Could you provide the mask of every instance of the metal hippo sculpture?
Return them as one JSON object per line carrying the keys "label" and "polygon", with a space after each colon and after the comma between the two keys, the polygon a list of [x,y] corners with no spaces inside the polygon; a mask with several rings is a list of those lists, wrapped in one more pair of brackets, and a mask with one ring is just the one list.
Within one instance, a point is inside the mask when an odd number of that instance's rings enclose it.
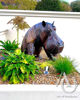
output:
{"label": "metal hippo sculpture", "polygon": [[64,47],[64,42],[57,36],[56,32],[56,28],[52,22],[52,24],[44,21],[43,21],[39,23],[34,25],[35,26],[31,27],[25,35],[22,42],[21,51],[25,53],[26,54],[28,54],[33,55],[33,54],[38,57],[39,57],[39,55],[41,51],[42,47],[43,47],[47,55],[50,59],[52,59],[52,55],[54,56],[59,53],[62,52],[62,51]]}

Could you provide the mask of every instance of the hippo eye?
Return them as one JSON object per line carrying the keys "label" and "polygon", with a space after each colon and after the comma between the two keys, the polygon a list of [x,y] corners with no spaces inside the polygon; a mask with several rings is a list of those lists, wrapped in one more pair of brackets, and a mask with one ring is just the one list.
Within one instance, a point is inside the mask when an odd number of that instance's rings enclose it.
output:
{"label": "hippo eye", "polygon": [[54,27],[54,31],[56,31],[56,27]]}

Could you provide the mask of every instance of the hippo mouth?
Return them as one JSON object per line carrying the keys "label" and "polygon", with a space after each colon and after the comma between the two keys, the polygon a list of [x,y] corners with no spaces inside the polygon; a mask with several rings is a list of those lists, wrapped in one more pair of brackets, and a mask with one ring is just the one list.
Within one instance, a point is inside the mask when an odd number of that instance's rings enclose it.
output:
{"label": "hippo mouth", "polygon": [[59,47],[51,48],[50,47],[49,52],[54,56],[55,56],[59,53],[61,53],[64,47],[62,46]]}
{"label": "hippo mouth", "polygon": [[65,46],[60,46],[58,49],[58,53],[61,53],[64,47]]}

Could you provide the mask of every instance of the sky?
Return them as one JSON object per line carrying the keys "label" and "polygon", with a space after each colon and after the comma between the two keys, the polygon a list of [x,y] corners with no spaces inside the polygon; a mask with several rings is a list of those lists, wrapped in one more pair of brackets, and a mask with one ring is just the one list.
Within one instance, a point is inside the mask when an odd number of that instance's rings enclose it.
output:
{"label": "sky", "polygon": [[73,1],[76,1],[74,0],[63,0],[66,1],[70,3]]}

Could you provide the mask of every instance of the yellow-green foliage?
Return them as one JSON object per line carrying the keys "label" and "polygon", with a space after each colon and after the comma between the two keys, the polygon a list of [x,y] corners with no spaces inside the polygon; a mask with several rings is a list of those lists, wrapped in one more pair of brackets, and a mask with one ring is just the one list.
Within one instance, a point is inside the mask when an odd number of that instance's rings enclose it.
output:
{"label": "yellow-green foliage", "polygon": [[35,10],[35,8],[37,4],[36,0],[15,0],[15,3],[18,5],[15,5],[19,8],[17,9],[30,10]]}
{"label": "yellow-green foliage", "polygon": [[47,66],[50,67],[52,67],[54,62],[55,61],[47,60],[49,61],[41,62],[36,62],[39,67],[43,69]]}
{"label": "yellow-green foliage", "polygon": [[25,80],[29,80],[30,76],[29,78],[30,75],[33,79],[36,73],[37,74],[39,72],[39,68],[36,64],[35,61],[35,57],[32,55],[27,55],[23,53],[22,53],[20,49],[16,49],[18,50],[14,50],[16,51],[12,53],[8,51],[6,51],[6,54],[8,55],[4,55],[4,54],[2,55],[6,58],[3,60],[1,60],[0,67],[0,76],[2,77],[2,81],[10,80],[9,81],[9,83],[13,84],[24,83]]}
{"label": "yellow-green foliage", "polygon": [[40,66],[43,70],[46,66],[50,67],[52,65],[47,62],[43,62]]}

